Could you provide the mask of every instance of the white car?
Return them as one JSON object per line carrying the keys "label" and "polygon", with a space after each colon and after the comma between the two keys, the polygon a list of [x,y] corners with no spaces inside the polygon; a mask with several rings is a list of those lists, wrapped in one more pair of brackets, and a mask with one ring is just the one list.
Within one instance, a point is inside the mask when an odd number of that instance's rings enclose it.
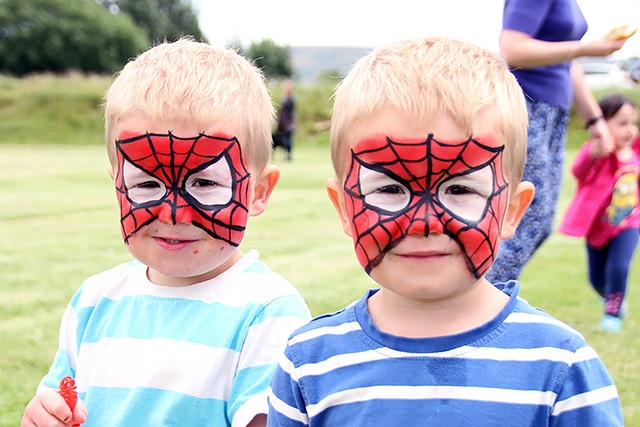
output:
{"label": "white car", "polygon": [[613,58],[589,57],[582,57],[577,59],[585,74],[585,81],[588,86],[593,89],[600,89],[620,87],[629,87],[635,85],[629,73],[621,68],[617,61]]}
{"label": "white car", "polygon": [[637,57],[632,57],[625,60],[621,66],[623,70],[627,71],[630,75],[633,81],[640,84],[640,57],[636,56]]}

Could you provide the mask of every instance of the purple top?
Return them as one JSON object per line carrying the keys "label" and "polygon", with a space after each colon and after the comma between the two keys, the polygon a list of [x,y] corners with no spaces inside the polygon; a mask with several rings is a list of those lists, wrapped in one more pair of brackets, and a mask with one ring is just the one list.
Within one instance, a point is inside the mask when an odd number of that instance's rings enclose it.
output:
{"label": "purple top", "polygon": [[[580,40],[587,30],[588,26],[576,0],[505,0],[505,4],[503,16],[503,29],[509,29],[523,32],[536,39],[547,41],[561,41]],[[560,63],[546,66],[512,70],[527,97],[535,101],[539,101],[554,105],[569,110],[572,104],[573,90],[570,75],[570,60]]]}

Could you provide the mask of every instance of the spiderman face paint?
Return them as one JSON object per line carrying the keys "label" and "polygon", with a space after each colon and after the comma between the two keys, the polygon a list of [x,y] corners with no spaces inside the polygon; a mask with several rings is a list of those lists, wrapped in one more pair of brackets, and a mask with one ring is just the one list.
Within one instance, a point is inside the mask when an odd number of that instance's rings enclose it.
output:
{"label": "spiderman face paint", "polygon": [[247,203],[249,199],[250,174],[243,163],[238,139],[210,136],[202,134],[193,138],[179,138],[172,134],[151,134],[135,135],[123,134],[116,144],[118,167],[115,183],[121,214],[121,226],[125,244],[135,232],[156,220],[169,221],[173,223],[189,223],[204,230],[213,237],[236,247],[242,240],[248,217]]}
{"label": "spiderman face paint", "polygon": [[440,142],[430,134],[427,139],[395,141],[384,137],[362,140],[352,150],[352,160],[344,185],[347,214],[351,219],[356,253],[359,261],[368,273],[380,263],[387,252],[409,234],[421,234],[427,236],[431,233],[446,234],[459,245],[472,275],[478,279],[488,270],[496,254],[500,237],[500,228],[508,200],[507,185],[502,172],[502,146],[491,139],[481,141],[472,139],[454,142]]}

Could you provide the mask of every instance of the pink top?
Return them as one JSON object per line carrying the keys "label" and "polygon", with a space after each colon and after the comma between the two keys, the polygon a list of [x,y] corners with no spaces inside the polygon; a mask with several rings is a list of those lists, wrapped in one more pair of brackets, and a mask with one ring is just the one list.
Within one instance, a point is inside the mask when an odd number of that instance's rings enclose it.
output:
{"label": "pink top", "polygon": [[633,144],[634,156],[626,161],[620,163],[615,153],[605,158],[595,160],[589,155],[590,141],[586,142],[578,151],[572,165],[572,172],[578,182],[576,192],[564,215],[559,231],[568,235],[587,238],[587,243],[594,247],[601,247],[605,245],[624,229],[640,227],[640,211],[637,207],[639,194],[638,187],[638,179],[640,172],[640,136]]}

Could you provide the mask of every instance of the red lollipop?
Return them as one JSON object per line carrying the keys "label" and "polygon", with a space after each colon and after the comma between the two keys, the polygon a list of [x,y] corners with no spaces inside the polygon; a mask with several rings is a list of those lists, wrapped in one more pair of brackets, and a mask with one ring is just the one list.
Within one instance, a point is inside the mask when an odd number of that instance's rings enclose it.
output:
{"label": "red lollipop", "polygon": [[[69,407],[72,412],[76,405],[78,398],[75,382],[73,378],[69,376],[65,376],[67,377],[62,378],[59,384],[59,390],[58,392],[63,398]],[[72,427],[79,427],[81,424],[76,424]]]}

